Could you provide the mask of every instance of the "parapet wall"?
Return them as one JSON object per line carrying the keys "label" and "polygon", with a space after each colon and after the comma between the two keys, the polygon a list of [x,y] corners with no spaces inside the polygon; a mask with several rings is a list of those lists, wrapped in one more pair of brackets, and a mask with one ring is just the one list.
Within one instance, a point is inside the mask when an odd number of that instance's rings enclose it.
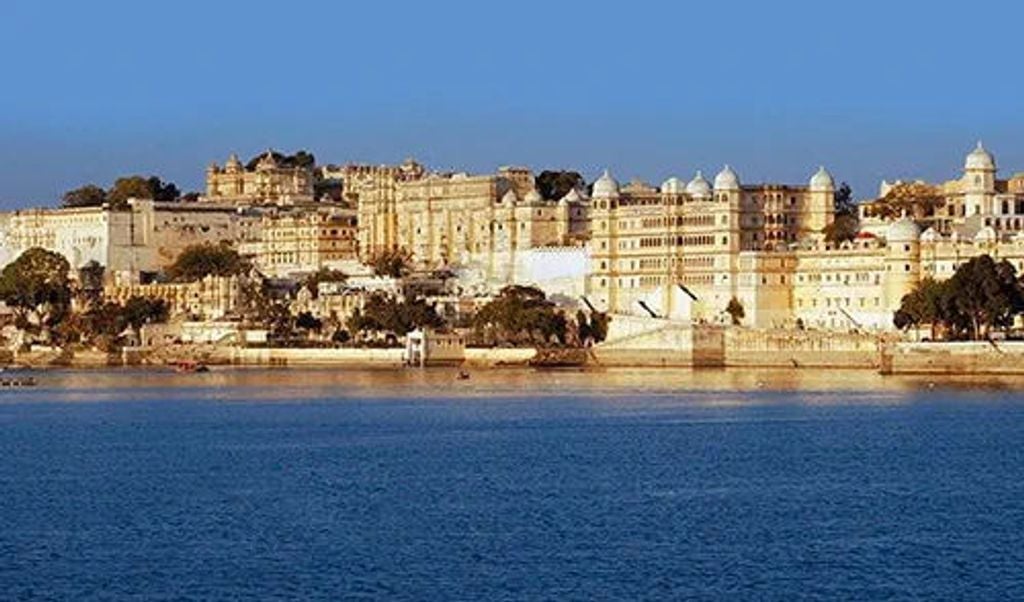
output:
{"label": "parapet wall", "polygon": [[882,372],[888,374],[1024,374],[1024,342],[983,342],[900,343],[889,346],[884,349]]}
{"label": "parapet wall", "polygon": [[873,334],[814,331],[730,328],[725,332],[725,366],[730,367],[770,367],[863,368],[878,369],[880,365],[880,348],[879,337]]}

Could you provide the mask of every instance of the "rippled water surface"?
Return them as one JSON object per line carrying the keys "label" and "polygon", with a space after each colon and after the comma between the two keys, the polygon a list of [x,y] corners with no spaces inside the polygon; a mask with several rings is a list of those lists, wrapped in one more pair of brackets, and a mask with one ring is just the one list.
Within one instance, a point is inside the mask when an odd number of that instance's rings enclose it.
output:
{"label": "rippled water surface", "polygon": [[1024,381],[975,378],[939,381],[887,378],[861,372],[726,372],[722,371],[482,372],[460,382],[447,370],[395,372],[227,370],[187,377],[160,372],[44,373],[36,390],[0,391],[0,599],[381,599],[385,600],[672,599],[691,597],[741,599],[833,598],[1024,599],[1024,396]]}

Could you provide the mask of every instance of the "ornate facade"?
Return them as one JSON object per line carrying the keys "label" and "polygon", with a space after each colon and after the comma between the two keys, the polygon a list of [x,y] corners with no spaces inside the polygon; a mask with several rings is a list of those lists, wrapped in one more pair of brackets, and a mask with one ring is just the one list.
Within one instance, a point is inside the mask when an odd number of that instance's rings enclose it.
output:
{"label": "ornate facade", "polygon": [[[834,182],[822,167],[805,187],[770,184],[742,186],[736,173],[727,165],[710,184],[699,171],[688,184],[672,177],[659,188],[634,183],[621,188],[607,171],[593,186],[590,251],[592,265],[588,289],[593,300],[610,311],[628,311],[658,288],[671,295],[679,283],[709,307],[724,308],[731,298],[738,295],[743,284],[741,254],[762,251],[774,251],[820,237],[822,230],[833,220]],[[666,298],[663,306],[668,307],[672,301]]]}
{"label": "ornate facade", "polygon": [[258,234],[248,244],[240,245],[240,252],[253,260],[254,265],[266,276],[283,277],[295,274],[315,272],[323,268],[336,268],[344,264],[356,261],[358,256],[357,221],[355,211],[336,207],[308,207],[289,211],[265,213],[260,221]]}
{"label": "ornate facade", "polygon": [[725,322],[730,319],[725,310],[733,297],[744,306],[744,324],[762,327],[799,327],[848,330],[889,330],[902,300],[925,276],[943,280],[953,275],[960,264],[983,254],[1011,262],[1018,271],[1024,272],[1024,234],[1021,230],[1024,177],[1018,175],[1005,181],[996,179],[995,159],[979,145],[966,159],[963,178],[942,184],[946,203],[931,214],[886,221],[871,215],[869,206],[862,209],[865,226],[854,240],[835,245],[826,243],[821,231],[832,221],[834,186],[829,174],[821,168],[806,186],[757,185],[741,187],[735,173],[726,167],[711,186],[699,175],[686,185],[672,178],[659,189],[634,185],[621,188],[607,173],[595,184],[593,232],[587,294],[599,307],[628,314],[655,316],[678,304],[677,298],[686,294],[696,321]]}
{"label": "ornate facade", "polygon": [[313,172],[308,168],[287,166],[279,164],[272,151],[268,150],[258,161],[253,170],[248,170],[233,153],[222,168],[214,162],[206,170],[206,201],[244,205],[277,204],[291,205],[312,202],[314,198],[314,181]]}

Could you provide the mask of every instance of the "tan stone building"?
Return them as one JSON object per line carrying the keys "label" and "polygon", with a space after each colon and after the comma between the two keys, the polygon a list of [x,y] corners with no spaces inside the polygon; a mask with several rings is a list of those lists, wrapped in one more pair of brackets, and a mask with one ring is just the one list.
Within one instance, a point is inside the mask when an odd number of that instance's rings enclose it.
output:
{"label": "tan stone building", "polygon": [[356,211],[339,207],[307,206],[290,210],[265,212],[260,220],[258,234],[250,241],[239,246],[240,253],[252,259],[255,266],[265,275],[276,277],[315,272],[323,268],[335,269],[358,259],[358,234]]}
{"label": "tan stone building", "polygon": [[[1024,232],[1024,173],[1017,173],[1006,179],[998,179],[996,159],[979,141],[977,146],[966,156],[961,177],[934,185],[944,199],[943,205],[935,209],[912,216],[923,228],[931,228],[941,235],[956,234],[960,237],[972,237],[983,228],[991,227],[1000,232]],[[876,215],[877,201],[860,205],[862,227],[872,232],[886,227],[886,221]],[[879,198],[884,197],[895,186],[904,182],[900,181],[892,182],[882,181],[879,191]]]}
{"label": "tan stone building", "polygon": [[237,276],[223,277],[210,275],[199,281],[188,283],[162,283],[121,285],[112,283],[105,286],[103,292],[104,300],[122,304],[132,297],[141,297],[165,301],[167,305],[171,319],[216,320],[235,315],[243,303],[241,282]]}
{"label": "tan stone building", "polygon": [[358,195],[360,240],[364,258],[385,249],[404,249],[410,252],[418,266],[426,269],[447,268],[466,268],[482,281],[496,285],[514,281],[521,253],[532,248],[581,244],[588,234],[589,204],[578,191],[572,191],[562,199],[546,200],[536,191],[533,174],[526,168],[503,167],[496,174],[472,175],[464,173],[417,175],[411,177],[373,176],[370,183],[383,178],[386,185],[374,184],[361,191]]}
{"label": "tan stone building", "polygon": [[233,244],[251,239],[255,234],[258,219],[231,206],[197,203],[159,203],[149,200],[132,199],[126,209],[112,209],[108,206],[75,208],[32,208],[0,213],[0,264],[5,265],[29,248],[39,247],[62,254],[75,269],[95,260],[106,268],[107,276],[126,282],[138,282],[142,275],[158,271],[170,265],[184,248],[192,244],[229,242]]}
{"label": "tan stone building", "polygon": [[[713,186],[699,172],[688,184],[672,177],[659,188],[634,183],[621,188],[607,171],[593,184],[590,253],[592,266],[587,287],[591,300],[610,311],[632,311],[656,289],[667,295],[680,294],[679,284],[698,298],[704,314],[714,314],[724,309],[732,297],[739,295],[745,280],[740,273],[761,268],[762,261],[748,258],[742,266],[740,259],[743,253],[778,250],[821,237],[822,230],[833,220],[834,183],[828,172],[821,167],[806,186],[767,184],[742,186],[736,173],[727,166],[716,176]],[[774,282],[767,275],[758,286],[785,285],[786,281]],[[771,297],[770,288],[761,288],[758,295]],[[660,304],[668,308],[674,301],[665,297]],[[767,260],[766,269],[775,263]]]}
{"label": "tan stone building", "polygon": [[314,176],[312,170],[306,168],[289,166],[279,164],[272,151],[268,150],[258,161],[252,170],[247,169],[233,153],[222,168],[214,162],[206,170],[206,190],[205,201],[243,205],[279,204],[292,205],[312,202],[314,198]]}

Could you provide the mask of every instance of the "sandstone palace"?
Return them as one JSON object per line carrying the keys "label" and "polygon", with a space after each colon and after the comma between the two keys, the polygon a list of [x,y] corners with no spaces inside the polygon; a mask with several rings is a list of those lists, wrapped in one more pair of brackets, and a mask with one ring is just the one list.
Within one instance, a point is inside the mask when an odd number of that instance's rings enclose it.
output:
{"label": "sandstone palace", "polygon": [[[235,155],[206,169],[206,191],[187,202],[134,198],[122,205],[22,209],[0,214],[0,262],[8,263],[33,246],[57,251],[77,269],[91,263],[102,264],[111,296],[139,292],[187,246],[202,242],[234,247],[268,278],[294,279],[326,269],[344,272],[354,279],[371,276],[365,264],[384,251],[405,251],[418,274],[440,274],[455,283],[448,294],[456,298],[487,298],[509,284],[535,285],[564,305],[611,313],[624,318],[678,320],[708,324],[727,323],[729,303],[743,306],[743,326],[879,332],[893,329],[893,312],[923,278],[945,279],[970,258],[984,253],[1024,269],[1024,174],[1000,179],[995,157],[979,143],[966,157],[958,176],[945,182],[882,182],[877,195],[856,205],[856,231],[835,237],[837,182],[826,168],[809,169],[805,183],[745,182],[741,171],[726,165],[708,180],[699,170],[688,180],[672,177],[657,186],[638,181],[622,184],[608,171],[553,194],[539,186],[538,175],[524,167],[503,167],[489,174],[435,172],[411,159],[396,165],[317,165],[308,157],[286,157],[268,150],[245,164]],[[224,301],[232,295],[215,294],[219,315],[231,314]],[[926,203],[904,203],[906,194],[927,197]],[[185,292],[167,292],[182,306]],[[351,298],[337,307],[359,307]]]}

